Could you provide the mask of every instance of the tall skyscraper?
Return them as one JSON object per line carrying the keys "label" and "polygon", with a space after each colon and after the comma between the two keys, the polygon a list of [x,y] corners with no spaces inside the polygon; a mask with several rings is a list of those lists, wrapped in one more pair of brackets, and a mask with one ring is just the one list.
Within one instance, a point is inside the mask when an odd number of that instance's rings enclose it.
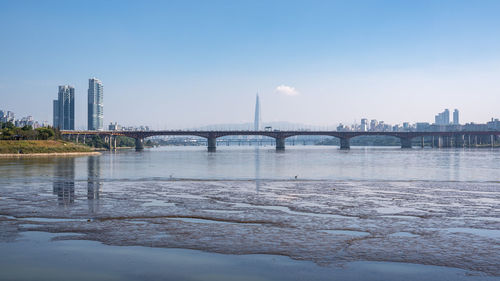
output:
{"label": "tall skyscraper", "polygon": [[64,86],[59,86],[58,99],[53,101],[53,126],[58,128],[62,130],[74,130],[74,87],[67,85],[62,85]]}
{"label": "tall skyscraper", "polygon": [[101,81],[95,78],[89,79],[88,100],[88,130],[103,130],[103,86]]}
{"label": "tall skyscraper", "polygon": [[455,109],[453,113],[453,123],[454,125],[458,125],[460,124],[459,121],[459,113],[458,109]]}
{"label": "tall skyscraper", "polygon": [[255,114],[254,125],[254,129],[255,131],[259,131],[261,128],[261,117],[260,104],[258,92],[256,96]]}

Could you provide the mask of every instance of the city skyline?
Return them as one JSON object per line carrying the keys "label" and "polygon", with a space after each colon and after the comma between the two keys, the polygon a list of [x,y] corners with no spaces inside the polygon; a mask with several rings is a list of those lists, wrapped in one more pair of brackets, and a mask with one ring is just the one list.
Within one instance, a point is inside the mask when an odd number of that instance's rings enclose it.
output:
{"label": "city skyline", "polygon": [[[298,2],[267,2],[212,4],[200,2],[158,2],[124,5],[112,1],[99,4],[100,10],[96,13],[87,3],[58,1],[45,3],[33,2],[29,5],[10,1],[1,1],[0,24],[11,27],[0,30],[0,34],[5,40],[0,49],[0,84],[1,106],[22,115],[33,115],[36,120],[51,120],[50,101],[57,85],[72,84],[75,89],[75,128],[87,129],[87,77],[99,77],[106,84],[106,114],[102,123],[147,124],[156,129],[195,127],[232,122],[252,122],[254,93],[258,90],[262,104],[262,119],[271,122],[285,121],[319,126],[354,123],[367,116],[374,116],[389,123],[410,122],[433,122],[433,115],[444,108],[461,108],[461,123],[482,123],[499,116],[500,86],[496,81],[500,74],[499,36],[495,36],[500,20],[495,13],[500,7],[498,1],[484,1],[480,6],[466,1],[435,1],[403,2],[386,1],[387,6],[365,1],[348,2],[322,1],[308,5]],[[60,46],[53,41],[62,34],[67,34],[72,47]],[[71,12],[75,18],[60,26],[56,15]],[[101,43],[95,44],[86,38],[91,36]]]}

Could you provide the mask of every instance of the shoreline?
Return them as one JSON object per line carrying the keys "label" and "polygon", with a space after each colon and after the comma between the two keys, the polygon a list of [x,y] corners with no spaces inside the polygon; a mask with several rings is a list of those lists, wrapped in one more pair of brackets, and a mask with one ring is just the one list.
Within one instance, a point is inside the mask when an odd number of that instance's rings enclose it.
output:
{"label": "shoreline", "polygon": [[12,153],[8,154],[0,154],[0,158],[7,158],[34,157],[55,156],[85,156],[100,155],[103,153],[95,151],[91,151],[93,152],[64,152],[44,153],[36,153],[16,154]]}

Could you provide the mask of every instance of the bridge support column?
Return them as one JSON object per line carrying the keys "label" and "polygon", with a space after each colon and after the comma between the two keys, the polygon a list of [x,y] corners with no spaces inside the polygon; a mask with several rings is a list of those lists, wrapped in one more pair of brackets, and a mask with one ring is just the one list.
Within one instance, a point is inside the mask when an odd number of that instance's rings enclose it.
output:
{"label": "bridge support column", "polygon": [[274,139],[276,140],[276,150],[280,151],[285,150],[285,138],[278,138]]}
{"label": "bridge support column", "polygon": [[448,148],[452,147],[452,138],[448,136],[445,136],[444,139],[444,147]]}
{"label": "bridge support column", "polygon": [[412,148],[412,138],[400,138],[401,142],[401,148],[403,149],[407,149]]}
{"label": "bridge support column", "polygon": [[216,137],[209,137],[208,136],[207,141],[208,152],[216,152]]}
{"label": "bridge support column", "polygon": [[350,149],[350,139],[348,138],[340,138],[340,149],[345,150]]}
{"label": "bridge support column", "polygon": [[442,136],[438,136],[436,142],[436,147],[441,148],[442,148],[443,144],[443,138]]}
{"label": "bridge support column", "polygon": [[456,148],[463,148],[465,145],[465,136],[463,135],[456,135],[454,138],[454,144]]}
{"label": "bridge support column", "polygon": [[425,140],[423,136],[421,138],[421,148],[424,148],[425,146]]}
{"label": "bridge support column", "polygon": [[144,145],[143,140],[142,138],[136,138],[135,141],[135,147],[136,151],[142,151],[144,149]]}

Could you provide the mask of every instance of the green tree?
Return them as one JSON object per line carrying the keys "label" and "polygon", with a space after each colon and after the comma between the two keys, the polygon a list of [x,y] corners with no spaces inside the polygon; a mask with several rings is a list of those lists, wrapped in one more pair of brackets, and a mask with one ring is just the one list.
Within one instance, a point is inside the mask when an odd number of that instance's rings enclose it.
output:
{"label": "green tree", "polygon": [[21,128],[23,131],[32,131],[33,129],[34,128],[30,125],[26,125]]}
{"label": "green tree", "polygon": [[53,129],[51,128],[46,127],[36,128],[37,134],[39,139],[43,140],[47,140],[50,138],[54,137],[55,133]]}

